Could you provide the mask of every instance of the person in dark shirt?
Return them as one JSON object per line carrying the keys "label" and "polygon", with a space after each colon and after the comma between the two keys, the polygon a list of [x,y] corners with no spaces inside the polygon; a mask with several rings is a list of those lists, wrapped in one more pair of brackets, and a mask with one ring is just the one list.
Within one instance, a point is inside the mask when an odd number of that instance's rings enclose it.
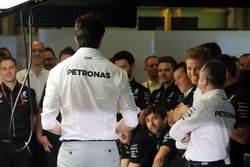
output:
{"label": "person in dark shirt", "polygon": [[145,129],[139,124],[134,130],[119,135],[119,139],[118,144],[119,152],[121,159],[121,167],[126,167],[136,165],[134,166],[147,167],[152,167],[153,161],[157,151],[156,146],[156,144],[153,139]]}
{"label": "person in dark shirt", "polygon": [[[38,113],[36,101],[35,91],[32,89],[30,89],[30,93],[28,87],[24,86],[21,91],[21,94],[18,98],[18,94],[21,88],[21,84],[16,80],[16,71],[17,73],[16,60],[9,56],[5,56],[0,59],[0,74],[2,77],[2,82],[0,86],[0,149],[0,162],[1,166],[8,167],[30,167],[31,159],[29,148],[29,146],[25,147],[26,143],[29,138],[31,130],[32,115]],[[15,102],[16,103],[15,110],[14,107]],[[29,93],[31,97],[29,99]],[[13,116],[11,120],[11,115]],[[32,99],[32,102],[29,100]],[[32,106],[33,110],[30,107]]]}
{"label": "person in dark shirt", "polygon": [[236,114],[236,120],[232,133],[230,141],[230,154],[231,166],[234,167],[244,167],[244,159],[243,159],[247,142],[248,142],[249,134],[250,121],[249,108],[250,98],[248,89],[238,81],[235,62],[234,62],[233,58],[228,55],[224,54],[218,57],[218,58],[225,66],[227,70],[227,77],[225,83],[224,82],[226,95],[228,99],[234,107]]}
{"label": "person in dark shirt", "polygon": [[142,110],[147,106],[149,101],[150,93],[148,89],[138,82],[137,82],[133,76],[133,71],[135,67],[135,60],[133,55],[130,52],[123,50],[118,52],[110,59],[110,60],[116,65],[126,71],[129,79],[131,88],[134,95],[136,105]]}
{"label": "person in dark shirt", "polygon": [[155,140],[157,144],[157,153],[154,159],[153,166],[162,167],[172,167],[172,161],[175,157],[177,153],[177,150],[175,146],[175,140],[172,139],[169,135],[170,126],[167,123],[167,114],[163,106],[154,105],[156,106],[149,106],[145,109],[143,113],[146,124],[145,126],[154,137]]}
{"label": "person in dark shirt", "polygon": [[149,100],[149,104],[152,105],[160,105],[165,108],[166,111],[168,111],[175,108],[181,101],[182,98],[183,100],[183,96],[178,87],[175,85],[174,81],[173,72],[174,74],[174,69],[177,63],[176,62],[171,56],[166,56],[164,57],[160,57],[159,60],[158,70],[159,78],[162,84],[161,88],[157,89],[154,91],[152,93]]}

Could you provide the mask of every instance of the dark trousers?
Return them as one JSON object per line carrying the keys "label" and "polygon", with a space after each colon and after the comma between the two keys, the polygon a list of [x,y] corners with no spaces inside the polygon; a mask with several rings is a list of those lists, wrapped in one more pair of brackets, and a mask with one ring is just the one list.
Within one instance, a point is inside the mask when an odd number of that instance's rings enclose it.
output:
{"label": "dark trousers", "polygon": [[11,143],[4,141],[0,141],[0,166],[3,167],[30,167],[30,162],[31,160],[29,148],[26,148],[20,152],[18,152],[14,149],[19,149],[24,146],[24,142],[20,142],[14,143],[15,148],[11,145]]}

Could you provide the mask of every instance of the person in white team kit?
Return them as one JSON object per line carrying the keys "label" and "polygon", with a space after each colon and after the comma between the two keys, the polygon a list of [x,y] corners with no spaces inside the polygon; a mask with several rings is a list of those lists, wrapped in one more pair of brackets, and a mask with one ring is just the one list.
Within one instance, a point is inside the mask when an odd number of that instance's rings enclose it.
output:
{"label": "person in white team kit", "polygon": [[[42,122],[43,128],[61,136],[62,144],[59,151],[57,163],[58,167],[119,167],[119,156],[117,146],[115,140],[119,137],[116,135],[131,130],[138,125],[137,110],[132,92],[131,91],[126,73],[121,69],[102,56],[101,52],[98,49],[101,44],[102,38],[105,32],[105,27],[100,17],[94,14],[86,14],[76,19],[75,28],[75,38],[79,48],[75,54],[62,62],[52,69],[49,74],[43,105]],[[124,118],[116,124],[116,117],[117,108]],[[58,122],[56,118],[59,112],[59,108],[62,115],[62,123]]]}
{"label": "person in white team kit", "polygon": [[204,65],[200,71],[198,85],[202,93],[201,97],[194,102],[192,107],[187,109],[188,110],[184,116],[174,124],[170,130],[170,136],[176,140],[181,141],[188,141],[187,149],[185,153],[185,157],[188,161],[186,165],[187,167],[197,166],[197,167],[206,165],[208,167],[224,167],[225,165],[224,159],[226,159],[228,152],[229,139],[235,122],[235,112],[233,107],[227,100],[223,89],[223,85],[226,75],[226,70],[224,66],[219,62],[214,60],[210,60]]}

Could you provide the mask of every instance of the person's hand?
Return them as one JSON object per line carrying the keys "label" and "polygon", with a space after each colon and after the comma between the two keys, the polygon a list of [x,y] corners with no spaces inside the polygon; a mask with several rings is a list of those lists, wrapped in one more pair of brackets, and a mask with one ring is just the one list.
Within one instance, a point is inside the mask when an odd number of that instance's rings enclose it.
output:
{"label": "person's hand", "polygon": [[181,141],[181,142],[186,143],[188,143],[190,139],[191,133],[192,132],[188,132],[185,136]]}
{"label": "person's hand", "polygon": [[39,137],[38,136],[38,141],[43,147],[45,151],[46,152],[50,153],[52,148],[53,148],[52,144],[50,142],[47,137],[48,136],[43,135]]}

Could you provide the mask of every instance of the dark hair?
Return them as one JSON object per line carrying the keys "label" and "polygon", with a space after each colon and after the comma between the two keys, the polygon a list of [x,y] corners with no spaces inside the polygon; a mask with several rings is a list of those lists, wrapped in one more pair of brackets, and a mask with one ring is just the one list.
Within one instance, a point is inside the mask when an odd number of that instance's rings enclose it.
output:
{"label": "dark hair", "polygon": [[159,63],[157,64],[164,63],[170,63],[174,69],[177,64],[176,60],[172,57],[170,56],[164,56],[159,58]]}
{"label": "dark hair", "polygon": [[189,49],[186,51],[184,56],[185,60],[190,59],[199,59],[204,62],[205,62],[211,59],[211,55],[210,51],[206,48],[199,46],[195,46],[197,47],[193,47]]}
{"label": "dark hair", "polygon": [[59,60],[63,54],[67,54],[71,55],[71,56],[75,54],[75,50],[71,47],[69,46],[60,51],[59,56]]}
{"label": "dark hair", "polygon": [[104,24],[102,20],[99,15],[94,14],[90,13],[81,16],[76,19],[75,26],[75,36],[79,47],[84,47],[99,48],[102,38],[105,32],[105,28]]}
{"label": "dark hair", "polygon": [[52,48],[50,47],[46,47],[44,48],[45,52],[47,51],[48,53],[48,51],[52,53],[54,59],[55,58],[56,58],[55,54]]}
{"label": "dark hair", "polygon": [[244,57],[246,57],[250,56],[250,53],[244,53],[244,54],[240,56],[240,59]]}
{"label": "dark hair", "polygon": [[147,61],[151,58],[155,58],[158,59],[158,56],[154,55],[151,55],[147,57],[144,62],[145,66],[147,65]]}
{"label": "dark hair", "polygon": [[215,42],[207,42],[209,43],[205,43],[199,46],[207,48],[210,52],[212,57],[212,58],[216,58],[217,56],[222,54],[222,51],[219,45]]}
{"label": "dark hair", "polygon": [[179,63],[175,66],[174,71],[179,70],[177,69],[183,68],[186,73],[187,71],[186,63],[185,62],[181,62]]}
{"label": "dark hair", "polygon": [[131,65],[133,65],[135,62],[134,56],[132,55],[133,54],[125,50],[121,50],[123,51],[120,51],[115,54],[114,55],[111,59],[111,62],[116,63],[114,62],[120,60],[124,59]]}
{"label": "dark hair", "polygon": [[0,58],[7,56],[5,52],[1,50],[0,51]]}
{"label": "dark hair", "polygon": [[2,57],[0,57],[0,63],[2,63],[2,61],[11,60],[14,62],[15,66],[17,66],[17,64],[16,60],[12,57],[6,55]]}
{"label": "dark hair", "polygon": [[152,113],[159,115],[163,120],[167,115],[166,111],[165,111],[164,107],[162,107],[158,105],[152,106],[150,105],[146,107],[143,112],[144,119],[146,119],[146,117]]}
{"label": "dark hair", "polygon": [[221,54],[223,55],[220,55],[216,58],[222,63],[223,63],[226,69],[229,73],[231,76],[232,77],[236,77],[237,73],[236,75],[237,68],[236,70],[236,65],[234,60],[233,57],[230,56],[226,54]]}
{"label": "dark hair", "polygon": [[12,57],[12,55],[9,49],[5,47],[1,47],[0,50],[4,52],[4,51],[8,53],[6,54],[5,52],[6,56],[8,56]]}
{"label": "dark hair", "polygon": [[202,71],[205,75],[208,80],[210,81],[213,86],[221,88],[223,87],[225,79],[226,79],[226,66],[225,68],[224,64],[217,60],[208,60],[210,61],[206,62]]}

